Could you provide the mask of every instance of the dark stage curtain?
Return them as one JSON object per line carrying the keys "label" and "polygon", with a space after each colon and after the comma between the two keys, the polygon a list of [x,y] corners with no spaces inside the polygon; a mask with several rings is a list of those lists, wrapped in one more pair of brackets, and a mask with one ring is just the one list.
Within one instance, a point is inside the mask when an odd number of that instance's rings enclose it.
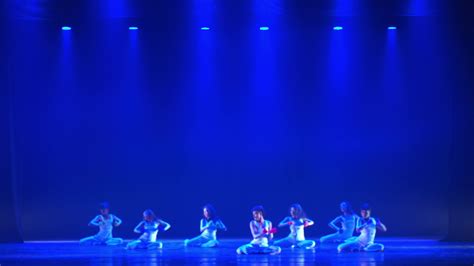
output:
{"label": "dark stage curtain", "polygon": [[454,113],[459,114],[454,119],[456,122],[456,132],[455,137],[452,142],[452,149],[451,153],[452,163],[452,177],[449,190],[450,195],[449,210],[449,222],[448,233],[444,240],[447,241],[474,241],[474,143],[474,82],[472,75],[474,68],[474,53],[472,50],[474,43],[473,33],[474,19],[469,13],[463,13],[473,9],[456,7],[452,17],[456,19],[454,24],[457,31],[457,38],[454,38],[457,43],[457,53],[453,56],[458,59],[455,65],[459,68],[456,73],[456,77],[453,81],[453,90],[457,89],[454,100],[456,109]]}
{"label": "dark stage curtain", "polygon": [[453,174],[449,190],[450,195],[449,212],[449,220],[448,233],[444,241],[465,241],[474,242],[474,165],[473,161],[474,147],[474,143],[473,139],[474,133],[474,122],[473,109],[474,103],[472,95],[465,95],[464,103],[458,107],[463,108],[464,115],[457,119],[461,122],[462,129],[453,142],[452,158],[453,168]]}
{"label": "dark stage curtain", "polygon": [[12,93],[12,86],[9,73],[9,50],[7,26],[5,16],[2,15],[4,9],[2,7],[0,14],[3,18],[0,21],[0,58],[2,58],[2,64],[0,64],[0,154],[0,242],[22,242],[22,238],[20,232],[16,201],[16,194],[15,178],[13,165],[13,142],[12,113],[11,99]]}
{"label": "dark stage curtain", "polygon": [[[445,239],[447,241],[474,241],[474,165],[473,161],[474,147],[474,142],[473,138],[474,134],[474,104],[473,89],[469,90],[465,89],[463,94],[463,99],[459,99],[457,107],[461,109],[458,113],[463,114],[455,120],[458,121],[460,130],[453,141],[452,160],[453,173],[449,190],[450,195],[449,210],[449,220],[448,233]],[[465,85],[470,84],[467,81]]]}

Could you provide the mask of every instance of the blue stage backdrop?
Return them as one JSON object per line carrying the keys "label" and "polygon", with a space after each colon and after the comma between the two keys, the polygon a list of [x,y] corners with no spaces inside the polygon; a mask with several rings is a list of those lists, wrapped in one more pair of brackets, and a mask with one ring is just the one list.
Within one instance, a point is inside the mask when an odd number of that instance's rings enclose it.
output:
{"label": "blue stage backdrop", "polygon": [[[161,238],[182,238],[196,235],[204,203],[214,204],[228,229],[221,237],[250,237],[248,225],[252,205],[261,204],[266,207],[268,219],[276,223],[287,215],[289,204],[300,203],[316,224],[307,230],[308,238],[315,238],[332,231],[326,224],[339,214],[338,204],[346,199],[356,208],[365,201],[373,205],[373,214],[383,220],[389,229],[387,236],[440,236],[446,233],[448,222],[448,187],[451,171],[449,158],[451,141],[457,129],[453,105],[454,91],[450,83],[456,72],[453,68],[453,41],[443,21],[432,17],[407,17],[397,20],[397,30],[387,30],[387,22],[374,18],[349,17],[293,18],[288,13],[267,24],[247,14],[233,20],[219,16],[210,24],[198,23],[184,12],[174,24],[169,17],[135,21],[138,31],[127,30],[133,23],[126,19],[114,19],[81,21],[17,20],[11,39],[13,60],[12,65],[16,166],[18,179],[23,232],[25,239],[77,239],[96,233],[86,225],[98,212],[98,202],[106,200],[111,203],[112,211],[124,221],[114,234],[127,238],[135,237],[131,229],[140,221],[143,210],[150,208],[173,226],[170,231],[160,234]],[[61,31],[64,25],[71,26],[71,31]],[[339,25],[343,27],[339,32],[332,29]],[[262,26],[270,27],[267,31],[258,29]],[[209,26],[210,30],[201,30],[201,26]]]}

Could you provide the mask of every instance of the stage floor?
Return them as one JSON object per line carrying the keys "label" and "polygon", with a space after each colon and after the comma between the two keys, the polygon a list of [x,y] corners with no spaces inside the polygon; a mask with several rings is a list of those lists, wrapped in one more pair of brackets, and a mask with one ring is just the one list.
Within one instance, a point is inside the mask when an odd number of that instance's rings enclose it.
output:
{"label": "stage floor", "polygon": [[155,251],[139,250],[130,251],[120,247],[92,246],[81,246],[76,242],[67,241],[61,242],[28,242],[24,244],[0,244],[0,266],[17,265],[148,265],[180,265],[184,264],[191,265],[242,264],[265,265],[275,264],[286,265],[302,265],[306,264],[331,265],[400,265],[474,265],[474,243],[446,243],[432,240],[397,238],[379,238],[378,242],[385,244],[385,252],[379,253],[362,253],[338,254],[335,249],[335,245],[322,246],[312,250],[290,249],[284,249],[280,255],[236,255],[235,250],[239,245],[246,243],[248,239],[223,239],[219,248],[212,249],[194,248],[184,248],[181,240],[163,240],[164,249]]}

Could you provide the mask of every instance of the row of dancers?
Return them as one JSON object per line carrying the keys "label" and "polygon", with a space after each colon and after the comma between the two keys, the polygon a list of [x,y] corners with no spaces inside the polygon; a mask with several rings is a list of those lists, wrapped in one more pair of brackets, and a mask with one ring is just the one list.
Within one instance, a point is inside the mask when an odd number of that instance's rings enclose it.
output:
{"label": "row of dancers", "polygon": [[[290,215],[284,218],[275,228],[272,223],[264,218],[265,214],[263,206],[256,206],[251,210],[253,218],[249,225],[253,239],[247,244],[241,246],[236,250],[237,254],[279,254],[282,247],[313,249],[316,245],[316,241],[305,239],[304,228],[314,225],[314,221],[308,218],[300,204],[293,204],[290,208]],[[340,207],[342,214],[334,219],[328,225],[337,232],[320,238],[318,243],[340,243],[337,247],[338,252],[366,251],[371,252],[384,251],[384,245],[374,242],[377,229],[384,232],[388,229],[380,220],[371,217],[371,207],[367,204],[363,204],[360,209],[360,216],[356,215],[348,202],[341,202]],[[138,239],[127,243],[125,249],[159,249],[163,248],[163,243],[157,240],[158,231],[166,231],[170,229],[171,225],[163,220],[158,218],[152,210],[148,209],[143,212],[143,220],[134,228],[134,232],[142,235]],[[81,239],[80,243],[86,245],[107,245],[114,246],[124,244],[123,239],[112,237],[113,227],[119,226],[123,220],[110,213],[109,203],[105,202],[100,204],[100,213],[90,221],[89,225],[100,228],[96,235]],[[207,248],[217,247],[219,243],[217,237],[217,230],[227,231],[227,229],[223,222],[218,217],[215,209],[212,205],[208,204],[203,207],[203,217],[200,222],[200,235],[191,239],[184,240],[184,246],[191,246]],[[287,237],[271,242],[278,228],[289,227],[290,233]],[[354,232],[359,233],[359,236],[353,236]]]}

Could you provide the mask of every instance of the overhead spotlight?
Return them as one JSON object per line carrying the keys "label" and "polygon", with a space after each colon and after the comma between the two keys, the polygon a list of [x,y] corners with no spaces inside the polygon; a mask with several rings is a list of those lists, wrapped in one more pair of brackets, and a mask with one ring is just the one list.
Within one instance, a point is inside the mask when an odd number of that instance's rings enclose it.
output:
{"label": "overhead spotlight", "polygon": [[267,26],[263,26],[259,28],[261,31],[268,31],[269,29],[269,27]]}
{"label": "overhead spotlight", "polygon": [[127,29],[132,30],[137,30],[140,29],[136,26],[131,26]]}
{"label": "overhead spotlight", "polygon": [[341,26],[335,26],[334,28],[333,26],[333,30],[338,31],[343,30],[343,27]]}
{"label": "overhead spotlight", "polygon": [[208,31],[211,29],[208,27],[201,27],[200,29],[204,31]]}
{"label": "overhead spotlight", "polygon": [[70,31],[72,28],[69,26],[63,26],[60,28],[64,31]]}
{"label": "overhead spotlight", "polygon": [[391,30],[395,30],[398,28],[395,26],[390,26],[386,29]]}

